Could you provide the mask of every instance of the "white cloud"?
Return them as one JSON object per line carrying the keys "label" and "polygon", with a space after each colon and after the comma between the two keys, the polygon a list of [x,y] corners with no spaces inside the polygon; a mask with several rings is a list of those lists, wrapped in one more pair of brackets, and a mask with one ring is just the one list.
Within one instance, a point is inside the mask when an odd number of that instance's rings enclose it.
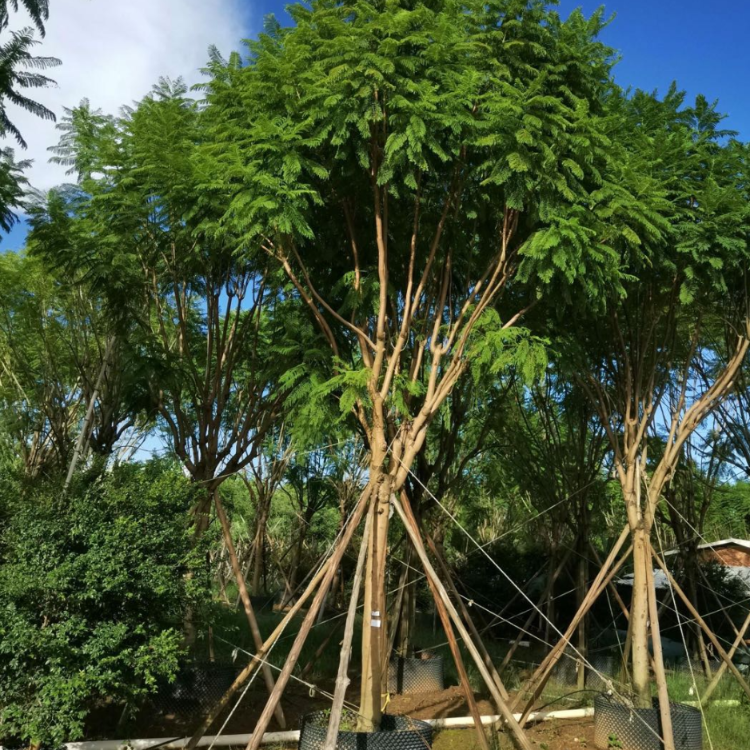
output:
{"label": "white cloud", "polygon": [[[52,0],[46,37],[35,49],[36,54],[60,58],[62,65],[47,74],[58,82],[56,88],[32,90],[30,96],[51,109],[60,118],[63,106],[74,107],[86,96],[94,107],[116,115],[121,106],[143,97],[160,76],[183,77],[191,84],[201,80],[199,69],[206,64],[208,47],[214,43],[224,55],[239,47],[247,21],[239,0]],[[47,147],[56,143],[59,135],[53,123],[40,120],[10,105],[7,111],[29,145],[26,153],[17,148],[17,157],[34,159],[34,164],[28,174],[34,188],[47,189],[66,180],[64,168],[49,164]],[[13,25],[17,28],[25,24],[19,13]],[[15,142],[6,139],[7,145],[15,146]]]}

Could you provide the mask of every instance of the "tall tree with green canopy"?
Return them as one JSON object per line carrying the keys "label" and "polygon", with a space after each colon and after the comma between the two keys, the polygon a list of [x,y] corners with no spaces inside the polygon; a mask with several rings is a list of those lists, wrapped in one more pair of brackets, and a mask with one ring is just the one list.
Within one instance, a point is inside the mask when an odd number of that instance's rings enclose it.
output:
{"label": "tall tree with green canopy", "polygon": [[[520,360],[528,373],[543,361],[518,324],[547,288],[576,286],[590,296],[620,272],[616,242],[638,242],[635,228],[648,221],[648,208],[636,197],[612,183],[608,165],[611,146],[602,126],[601,101],[609,86],[611,51],[595,39],[603,24],[601,13],[587,19],[577,12],[564,21],[543,2],[346,2],[315,1],[310,6],[292,5],[293,29],[270,23],[243,63],[239,55],[212,62],[208,98],[211,139],[203,148],[204,194],[212,203],[221,195],[229,207],[214,229],[217,239],[235,235],[238,253],[264,253],[283,272],[326,338],[337,372],[328,382],[310,381],[297,417],[314,419],[318,400],[335,392],[343,413],[354,413],[370,450],[368,494],[372,519],[365,590],[363,672],[360,710],[365,728],[379,724],[383,666],[386,655],[384,574],[391,499],[402,488],[439,409],[471,365],[493,371]],[[254,750],[271,714],[267,705],[249,747]],[[279,677],[283,686],[291,665]]]}
{"label": "tall tree with green canopy", "polygon": [[[648,642],[649,619],[654,641],[658,640],[658,619],[648,603],[649,577],[652,567],[650,540],[656,510],[691,435],[730,392],[748,347],[747,303],[726,305],[727,300],[745,297],[744,278],[748,257],[747,149],[719,127],[722,118],[702,96],[691,107],[683,107],[684,97],[674,86],[662,100],[649,93],[616,94],[608,101],[612,124],[620,133],[612,138],[624,152],[620,185],[634,193],[649,194],[650,230],[638,232],[637,252],[622,251],[626,281],[621,289],[612,289],[605,310],[579,307],[574,318],[580,322],[570,333],[570,347],[580,380],[597,406],[614,454],[614,469],[621,486],[634,547],[635,582],[631,607],[632,674],[634,691],[641,705],[651,705]],[[702,379],[703,362],[717,359],[716,332],[726,324],[729,316],[734,327],[727,355],[708,381]],[[658,432],[664,448],[658,456],[649,456],[649,439]]]}

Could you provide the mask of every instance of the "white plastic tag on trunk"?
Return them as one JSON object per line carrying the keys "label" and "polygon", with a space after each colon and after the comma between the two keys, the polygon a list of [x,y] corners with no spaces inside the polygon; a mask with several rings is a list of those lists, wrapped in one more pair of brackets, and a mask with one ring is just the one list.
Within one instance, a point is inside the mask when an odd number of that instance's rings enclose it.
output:
{"label": "white plastic tag on trunk", "polygon": [[372,619],[371,622],[371,627],[380,628],[381,626],[381,620],[377,619]]}

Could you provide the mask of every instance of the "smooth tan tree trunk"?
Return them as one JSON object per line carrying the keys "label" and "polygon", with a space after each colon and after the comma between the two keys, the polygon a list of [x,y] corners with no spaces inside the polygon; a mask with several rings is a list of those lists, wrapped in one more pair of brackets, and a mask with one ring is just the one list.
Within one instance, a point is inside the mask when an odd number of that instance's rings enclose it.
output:
{"label": "smooth tan tree trunk", "polygon": [[268,510],[265,500],[259,505],[258,512],[258,517],[256,521],[256,527],[254,551],[253,568],[251,583],[251,587],[253,594],[257,596],[260,592],[261,584],[261,579],[265,564],[265,545]]}
{"label": "smooth tan tree trunk", "polygon": [[641,525],[633,534],[633,556],[634,568],[633,589],[631,605],[631,671],[633,692],[638,707],[643,708],[651,707],[651,699],[648,636],[648,582],[646,566],[651,564],[651,556],[649,552],[648,538],[645,530]]}

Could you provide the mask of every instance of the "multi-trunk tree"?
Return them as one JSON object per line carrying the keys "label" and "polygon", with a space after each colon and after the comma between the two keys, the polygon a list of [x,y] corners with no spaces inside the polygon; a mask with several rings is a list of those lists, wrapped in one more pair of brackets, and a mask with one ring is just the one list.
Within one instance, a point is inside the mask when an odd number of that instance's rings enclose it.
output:
{"label": "multi-trunk tree", "polygon": [[[296,26],[287,30],[271,23],[243,63],[239,56],[213,62],[207,109],[213,139],[204,147],[205,195],[226,197],[227,210],[214,229],[217,237],[234,234],[238,253],[264,256],[289,279],[289,292],[306,306],[329,346],[336,372],[326,381],[310,380],[308,416],[315,420],[320,400],[336,394],[344,413],[353,413],[370,451],[369,486],[370,536],[365,584],[361,712],[364,727],[379,724],[385,651],[385,572],[391,500],[401,492],[440,409],[471,364],[495,373],[521,359],[528,370],[541,360],[519,323],[549,287],[559,290],[575,284],[594,297],[600,284],[620,273],[614,240],[637,243],[633,227],[648,222],[648,207],[612,181],[608,169],[611,149],[602,116],[602,100],[609,85],[610,51],[594,39],[603,22],[599,14],[588,21],[577,12],[564,22],[540,3],[500,2],[481,5],[438,2],[418,6],[320,2],[291,8]],[[259,737],[270,712],[267,706],[255,736]],[[616,213],[628,214],[626,222],[610,222]]]}
{"label": "multi-trunk tree", "polygon": [[[748,322],[744,305],[725,304],[743,293],[743,279],[748,256],[745,148],[718,127],[722,117],[700,96],[693,107],[683,107],[683,96],[673,87],[663,100],[639,91],[631,97],[614,94],[609,103],[613,121],[619,122],[618,148],[624,150],[621,186],[648,197],[650,222],[638,235],[637,253],[623,252],[624,284],[611,293],[602,310],[587,308],[569,342],[580,381],[597,408],[614,454],[614,470],[622,490],[634,551],[634,587],[630,613],[633,688],[642,706],[651,704],[648,638],[649,623],[654,640],[658,640],[658,618],[649,601],[652,565],[651,538],[657,507],[684,453],[685,442],[730,393],[748,347]],[[728,323],[734,331],[725,357],[716,347],[716,331]],[[721,360],[708,379],[702,377],[705,361]],[[656,434],[661,438],[659,455],[649,452],[649,442]]]}

